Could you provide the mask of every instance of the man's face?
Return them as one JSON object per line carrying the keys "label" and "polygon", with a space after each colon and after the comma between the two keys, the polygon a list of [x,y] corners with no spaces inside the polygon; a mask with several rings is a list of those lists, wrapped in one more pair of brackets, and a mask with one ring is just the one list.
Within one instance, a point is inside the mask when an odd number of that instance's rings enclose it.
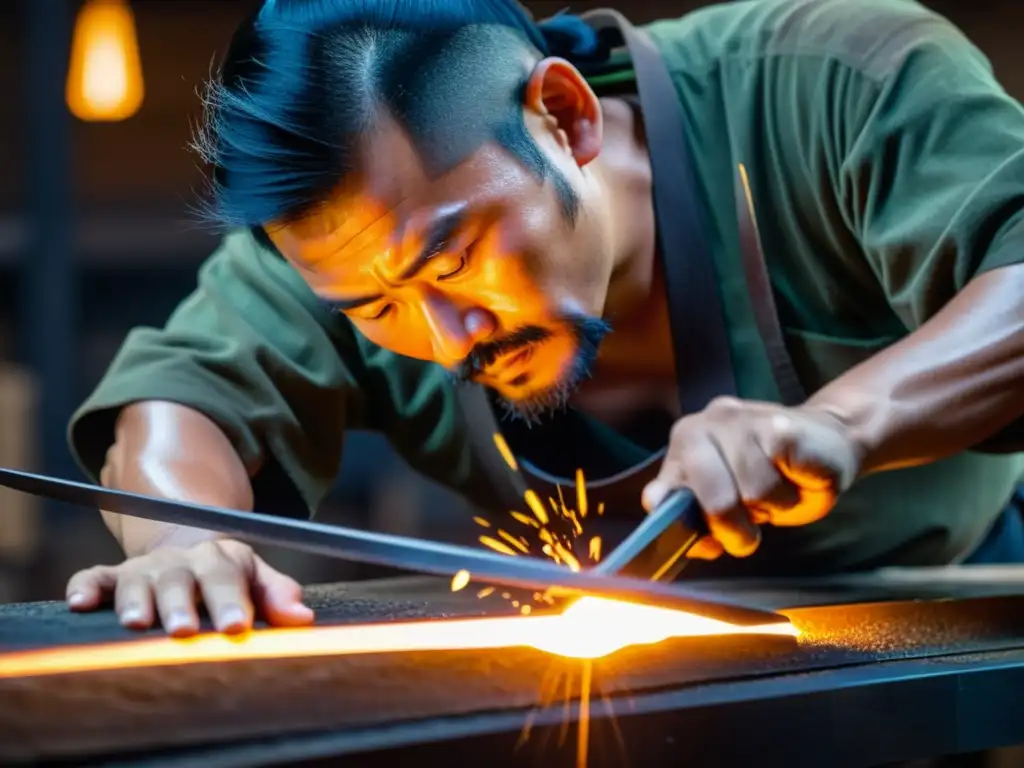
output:
{"label": "man's face", "polygon": [[373,133],[363,150],[363,173],[302,222],[267,227],[271,239],[318,295],[347,317],[371,342],[400,354],[439,363],[464,379],[479,382],[496,391],[513,411],[531,419],[561,404],[590,370],[607,327],[601,319],[612,269],[611,256],[592,204],[595,183],[578,165],[563,136],[548,119],[527,113],[528,128],[551,163],[579,193],[582,208],[575,224],[568,219],[552,183],[539,181],[511,154],[496,144],[486,145],[441,177],[429,178],[406,132],[394,122]]}

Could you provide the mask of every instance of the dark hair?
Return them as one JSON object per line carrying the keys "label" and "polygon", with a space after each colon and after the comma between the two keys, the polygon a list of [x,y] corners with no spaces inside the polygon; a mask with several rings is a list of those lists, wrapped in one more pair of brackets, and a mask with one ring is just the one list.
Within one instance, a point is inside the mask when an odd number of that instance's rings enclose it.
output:
{"label": "dark hair", "polygon": [[515,155],[538,178],[552,180],[567,218],[575,220],[579,204],[575,190],[552,168],[527,131],[522,116],[522,91],[534,60],[549,54],[579,60],[601,56],[598,38],[582,19],[564,13],[537,26],[516,0],[269,0],[236,31],[220,72],[206,90],[206,118],[194,144],[212,168],[206,218],[223,226],[256,228],[275,220],[293,220],[311,212],[354,167],[358,142],[383,111],[407,128],[427,169],[436,174],[457,164],[487,141],[495,141]]}

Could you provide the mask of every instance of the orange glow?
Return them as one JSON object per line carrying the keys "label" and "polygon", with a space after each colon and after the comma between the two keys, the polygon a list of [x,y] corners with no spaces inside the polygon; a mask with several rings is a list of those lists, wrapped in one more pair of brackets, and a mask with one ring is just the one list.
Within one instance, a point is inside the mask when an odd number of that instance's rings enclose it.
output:
{"label": "orange glow", "polygon": [[66,87],[66,101],[71,112],[81,120],[93,122],[110,122],[128,119],[138,112],[142,105],[144,96],[143,76],[133,13],[126,0],[86,0],[77,18],[73,37],[70,64]]}
{"label": "orange glow", "polygon": [[321,657],[425,651],[527,647],[565,657],[583,659],[603,657],[627,646],[652,644],[675,637],[746,633],[796,636],[798,630],[787,624],[752,627],[740,627],[678,611],[584,596],[560,614],[541,616],[529,615],[287,629],[256,630],[240,636],[210,634],[184,639],[159,638],[98,645],[65,647],[0,655],[0,678],[9,678],[102,670],[274,658]]}

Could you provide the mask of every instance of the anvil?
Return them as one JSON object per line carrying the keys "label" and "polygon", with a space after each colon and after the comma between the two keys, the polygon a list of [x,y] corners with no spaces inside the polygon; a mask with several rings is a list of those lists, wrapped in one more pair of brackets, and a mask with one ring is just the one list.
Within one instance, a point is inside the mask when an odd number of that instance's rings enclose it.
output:
{"label": "anvil", "polygon": [[[695,588],[783,611],[800,631],[800,638],[745,635],[682,638],[623,650],[590,663],[525,648],[446,650],[230,661],[0,679],[0,764],[139,766],[157,768],[316,765],[482,764],[512,768],[575,764],[577,723],[583,721],[583,670],[591,665],[590,768],[696,765],[860,768],[1024,742],[1024,720],[1015,704],[1024,681],[1024,568],[953,567],[781,582],[696,584]],[[407,577],[309,588],[304,598],[318,613],[318,626],[367,625],[479,615],[486,610],[472,593],[451,593],[445,579]],[[55,602],[0,606],[0,665],[18,651],[55,651],[73,645],[168,643],[157,629],[141,635],[121,627],[112,613],[76,614]],[[526,743],[516,747],[528,719],[533,724]]]}

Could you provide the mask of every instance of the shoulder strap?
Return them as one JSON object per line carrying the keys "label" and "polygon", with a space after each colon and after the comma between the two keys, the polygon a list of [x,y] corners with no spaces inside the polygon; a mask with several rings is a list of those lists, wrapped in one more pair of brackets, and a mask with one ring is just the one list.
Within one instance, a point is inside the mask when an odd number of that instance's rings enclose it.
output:
{"label": "shoulder strap", "polygon": [[[686,413],[701,409],[713,397],[737,392],[718,283],[713,262],[702,238],[700,218],[692,185],[693,168],[686,140],[687,133],[675,87],[664,61],[650,39],[616,11],[603,9],[582,15],[596,30],[618,29],[632,57],[652,160],[655,204],[669,298],[678,364],[686,370],[678,370],[681,404]],[[785,345],[743,167],[737,166],[735,188],[741,255],[756,323],[783,404],[801,404],[807,397]]]}
{"label": "shoulder strap", "polygon": [[771,367],[773,378],[784,405],[795,406],[804,402],[808,396],[800,381],[785,343],[759,233],[745,166],[738,164],[735,171],[735,192],[740,252],[756,324]]}
{"label": "shoulder strap", "polygon": [[735,395],[737,391],[718,280],[703,236],[701,218],[692,182],[693,172],[686,140],[687,132],[675,86],[660,54],[649,38],[615,10],[601,9],[583,14],[583,18],[599,32],[618,31],[628,49],[635,72],[649,150],[652,156],[653,192],[661,257],[666,279],[670,317],[675,348],[680,405],[684,414],[700,411],[716,396]]}

